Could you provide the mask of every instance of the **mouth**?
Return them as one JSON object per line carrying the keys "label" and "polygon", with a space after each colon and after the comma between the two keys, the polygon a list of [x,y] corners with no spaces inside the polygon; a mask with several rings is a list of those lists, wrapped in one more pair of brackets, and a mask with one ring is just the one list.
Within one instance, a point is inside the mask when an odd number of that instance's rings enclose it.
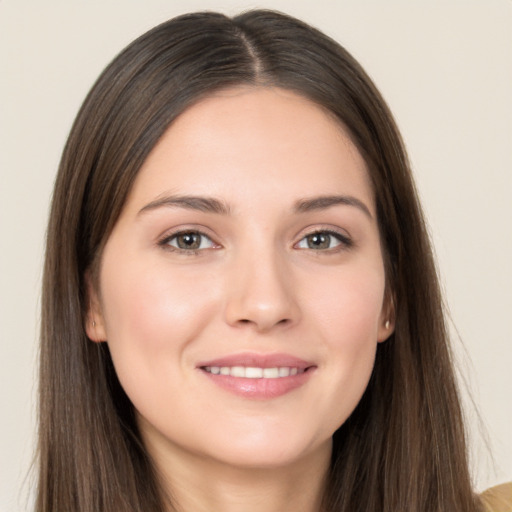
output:
{"label": "mouth", "polygon": [[308,368],[286,367],[270,367],[270,368],[235,366],[206,366],[200,368],[203,370],[214,375],[220,375],[251,379],[272,379],[285,378],[303,373],[308,370]]}
{"label": "mouth", "polygon": [[201,363],[197,367],[210,381],[223,389],[242,397],[250,399],[263,400],[273,399],[291,392],[301,387],[307,383],[317,366],[310,362],[285,354],[262,355],[258,354],[239,354]]}

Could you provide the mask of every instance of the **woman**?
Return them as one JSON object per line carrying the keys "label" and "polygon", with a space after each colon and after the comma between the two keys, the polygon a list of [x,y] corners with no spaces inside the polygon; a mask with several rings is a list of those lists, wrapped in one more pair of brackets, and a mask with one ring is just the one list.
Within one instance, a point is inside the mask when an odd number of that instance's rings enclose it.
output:
{"label": "woman", "polygon": [[65,149],[56,184],[48,232],[43,298],[39,455],[40,474],[38,511],[233,510],[386,511],[481,510],[471,489],[460,407],[452,368],[434,263],[403,145],[391,115],[377,90],[355,60],[329,38],[297,20],[273,12],[255,11],[232,18],[213,13],[182,16],[153,29],[126,48],[102,74],[79,112]]}

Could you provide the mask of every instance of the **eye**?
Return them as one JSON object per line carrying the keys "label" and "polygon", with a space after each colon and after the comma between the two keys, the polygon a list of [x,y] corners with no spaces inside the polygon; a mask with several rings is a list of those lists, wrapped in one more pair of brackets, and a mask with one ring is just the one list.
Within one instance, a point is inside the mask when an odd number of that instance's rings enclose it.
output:
{"label": "eye", "polygon": [[343,245],[347,248],[352,246],[352,241],[347,237],[337,232],[324,230],[311,233],[301,239],[296,246],[297,248],[301,249],[324,250],[334,249]]}
{"label": "eye", "polygon": [[205,249],[209,249],[217,247],[215,243],[206,235],[198,231],[184,231],[173,234],[160,242],[160,245],[167,246],[179,251],[192,252]]}

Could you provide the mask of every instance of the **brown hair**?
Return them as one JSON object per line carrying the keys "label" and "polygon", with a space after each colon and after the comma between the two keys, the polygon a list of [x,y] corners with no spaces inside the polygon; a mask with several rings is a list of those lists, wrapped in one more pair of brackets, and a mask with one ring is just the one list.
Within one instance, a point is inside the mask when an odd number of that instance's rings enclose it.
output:
{"label": "brown hair", "polygon": [[438,281],[430,244],[401,138],[387,106],[368,76],[348,52],[316,29],[283,14],[267,11],[252,11],[233,18],[211,12],[184,15],[156,27],[129,45],[103,72],[86,99],[76,119],[65,148],[55,186],[48,231],[43,290],[40,376],[39,483],[36,510],[40,512],[165,511],[166,507],[158,477],[137,431],[133,408],[117,379],[106,344],[92,343],[83,331],[87,301],[84,282],[86,271],[93,271],[142,163],[166,129],[187,107],[215,90],[241,84],[279,87],[298,92],[334,114],[347,128],[366,161],[374,188],[388,284],[394,299],[396,330],[388,342],[379,344],[373,374],[363,398],[349,419],[335,433],[330,477],[324,497],[325,511],[423,512],[479,510],[471,489],[461,411],[452,367]]}

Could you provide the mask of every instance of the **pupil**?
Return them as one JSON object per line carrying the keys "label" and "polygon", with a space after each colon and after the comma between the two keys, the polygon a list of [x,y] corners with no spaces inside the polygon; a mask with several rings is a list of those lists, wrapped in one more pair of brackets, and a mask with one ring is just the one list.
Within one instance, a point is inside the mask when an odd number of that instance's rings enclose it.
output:
{"label": "pupil", "polygon": [[309,244],[310,248],[316,248],[314,249],[323,248],[328,248],[329,246],[329,235],[321,234],[316,233],[318,234],[314,234],[309,237]]}
{"label": "pupil", "polygon": [[189,233],[178,236],[178,246],[183,249],[195,249],[199,248],[200,244],[200,236],[196,233]]}

